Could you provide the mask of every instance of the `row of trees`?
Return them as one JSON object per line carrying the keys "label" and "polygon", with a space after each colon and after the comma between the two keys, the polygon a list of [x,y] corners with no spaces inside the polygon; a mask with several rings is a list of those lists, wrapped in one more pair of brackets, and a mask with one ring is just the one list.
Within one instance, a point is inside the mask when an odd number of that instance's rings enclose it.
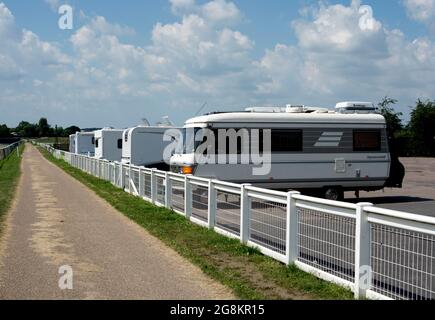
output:
{"label": "row of trees", "polygon": [[[388,128],[389,136],[395,138],[395,143],[397,151],[403,156],[435,156],[435,101],[426,101],[418,100],[411,113],[411,118],[409,123],[405,125],[401,118],[403,114],[395,110],[398,101],[389,97],[385,97],[378,105],[380,111],[386,119]],[[81,130],[76,126],[72,126],[65,129],[57,126],[53,127],[49,125],[46,118],[41,118],[37,124],[32,124],[25,121],[20,122],[16,128],[11,129],[4,125],[0,125],[0,138],[4,138],[11,137],[15,135],[26,138],[49,137],[66,137]]]}
{"label": "row of trees", "polygon": [[0,138],[6,138],[16,136],[27,138],[50,137],[67,137],[70,135],[80,131],[80,129],[76,126],[72,126],[65,129],[61,127],[55,126],[54,127],[50,126],[46,118],[41,118],[38,123],[34,124],[24,121],[20,122],[16,128],[9,128],[5,125],[0,125]]}
{"label": "row of trees", "polygon": [[381,112],[387,120],[388,131],[390,136],[395,138],[395,144],[397,150],[401,156],[435,156],[435,101],[426,101],[418,100],[411,113],[411,118],[409,123],[405,125],[401,118],[403,114],[398,112],[393,108],[397,105],[398,101],[389,97],[385,97],[378,105]]}

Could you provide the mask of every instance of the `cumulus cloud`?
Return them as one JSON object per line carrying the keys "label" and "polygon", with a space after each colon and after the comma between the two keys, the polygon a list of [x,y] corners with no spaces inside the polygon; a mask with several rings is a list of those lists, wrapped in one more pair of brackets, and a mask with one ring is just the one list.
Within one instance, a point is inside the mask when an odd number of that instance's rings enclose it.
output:
{"label": "cumulus cloud", "polygon": [[171,8],[172,12],[175,14],[181,14],[192,9],[195,5],[195,0],[170,0]]}
{"label": "cumulus cloud", "polygon": [[231,2],[227,2],[226,0],[215,0],[205,4],[202,8],[202,12],[205,18],[208,20],[216,22],[233,22],[241,20],[241,14],[238,8],[235,4]]}
{"label": "cumulus cloud", "polygon": [[61,5],[59,0],[44,0],[50,7],[53,11],[57,12],[59,7],[61,6],[59,5]]}
{"label": "cumulus cloud", "polygon": [[340,4],[327,6],[322,4],[318,11],[313,14],[313,20],[298,20],[292,23],[294,30],[301,46],[311,50],[328,48],[330,50],[350,53],[360,51],[368,47],[372,51],[382,40],[383,31],[381,23],[374,18],[371,6],[361,6],[358,1],[352,1],[352,5],[348,7]]}
{"label": "cumulus cloud", "polygon": [[409,16],[413,19],[420,22],[433,24],[433,20],[435,19],[435,0],[403,0],[406,9]]}
{"label": "cumulus cloud", "polygon": [[195,14],[204,18],[208,23],[223,24],[232,25],[238,22],[242,19],[242,14],[237,6],[232,2],[225,0],[213,0],[200,5],[195,2],[195,0],[169,0],[171,4],[171,9],[174,14],[179,15],[186,15]]}
{"label": "cumulus cloud", "polygon": [[292,26],[298,41],[296,46],[279,44],[272,50],[268,50],[258,64],[264,74],[269,76],[257,86],[260,92],[271,97],[284,97],[287,92],[292,103],[296,96],[297,103],[331,104],[339,100],[359,99],[375,101],[387,93],[409,103],[420,97],[431,97],[435,81],[429,75],[435,72],[435,44],[428,38],[418,38],[410,42],[400,30],[387,30],[376,18],[371,7],[363,5],[358,1],[352,1],[349,6],[320,4],[316,9],[304,10],[303,18],[293,22]]}

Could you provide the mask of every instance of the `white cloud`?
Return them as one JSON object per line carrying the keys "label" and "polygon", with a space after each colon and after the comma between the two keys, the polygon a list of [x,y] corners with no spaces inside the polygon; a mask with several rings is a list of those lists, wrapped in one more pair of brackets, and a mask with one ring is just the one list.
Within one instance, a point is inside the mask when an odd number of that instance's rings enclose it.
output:
{"label": "white cloud", "polygon": [[169,0],[171,4],[171,9],[174,14],[181,14],[191,9],[195,6],[195,0]]}
{"label": "white cloud", "polygon": [[403,0],[406,9],[409,16],[413,19],[420,22],[433,24],[435,17],[435,0]]}
{"label": "white cloud", "polygon": [[10,10],[6,7],[4,3],[0,3],[0,35],[1,39],[7,39],[13,35],[16,31],[15,26],[15,20]]}
{"label": "white cloud", "polygon": [[202,13],[207,20],[215,22],[224,22],[231,23],[239,21],[241,18],[241,14],[237,6],[232,2],[228,2],[225,0],[215,0],[205,4],[202,8]]}
{"label": "white cloud", "polygon": [[293,22],[293,27],[298,38],[300,46],[309,49],[324,49],[325,47],[331,50],[350,53],[362,50],[366,51],[364,47],[373,48],[382,41],[382,24],[373,17],[373,12],[371,6],[360,6],[359,1],[352,1],[352,5],[348,7],[340,4],[328,6],[321,4],[319,10],[315,11],[313,15],[314,21],[310,20],[298,20]]}
{"label": "white cloud", "polygon": [[200,16],[210,24],[220,24],[233,25],[238,22],[242,20],[242,15],[239,9],[233,2],[225,0],[212,0],[201,5],[197,4],[195,0],[169,0],[171,4],[171,9],[174,14],[183,16],[184,15],[190,15],[194,14]]}
{"label": "white cloud", "polygon": [[398,30],[389,30],[383,27],[373,14],[371,7],[361,5],[360,1],[352,1],[351,6],[335,5],[326,6],[321,4],[318,10],[314,10],[311,18],[307,14],[305,19],[293,22],[293,27],[298,40],[298,46],[279,45],[273,50],[267,52],[261,64],[265,74],[278,75],[278,77],[269,76],[272,80],[261,85],[262,90],[268,89],[267,93],[283,96],[286,90],[313,103],[332,102],[343,99],[354,99],[375,100],[387,94],[410,103],[420,97],[430,97],[433,93],[435,81],[431,75],[435,73],[435,45],[430,39],[418,38],[411,42],[407,41],[406,36]]}
{"label": "white cloud", "polygon": [[60,0],[44,0],[50,7],[54,12],[57,12],[59,7],[60,7]]}

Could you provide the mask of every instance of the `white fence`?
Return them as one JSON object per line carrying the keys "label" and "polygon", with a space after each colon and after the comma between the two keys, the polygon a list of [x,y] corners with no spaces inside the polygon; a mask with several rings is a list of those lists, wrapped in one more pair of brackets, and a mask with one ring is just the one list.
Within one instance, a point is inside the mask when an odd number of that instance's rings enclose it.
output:
{"label": "white fence", "polygon": [[0,148],[0,160],[2,160],[6,158],[19,146],[21,142],[17,142],[15,143],[2,148]]}
{"label": "white fence", "polygon": [[249,185],[240,185],[133,166],[67,153],[45,146],[53,155],[90,174],[108,181],[130,193],[153,203],[173,210],[195,223],[259,249],[262,253],[286,264],[291,264],[322,279],[347,287],[354,292],[356,298],[384,299],[435,300],[435,218],[377,208],[368,203],[352,204],[325,200],[301,195],[297,192],[280,192],[257,188]]}

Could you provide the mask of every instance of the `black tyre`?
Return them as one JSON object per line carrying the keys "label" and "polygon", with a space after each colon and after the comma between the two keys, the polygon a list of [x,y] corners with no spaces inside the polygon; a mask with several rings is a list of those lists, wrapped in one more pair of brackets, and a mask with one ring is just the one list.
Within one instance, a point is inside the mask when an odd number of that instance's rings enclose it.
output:
{"label": "black tyre", "polygon": [[344,193],[341,187],[328,187],[324,189],[324,198],[328,200],[337,201],[343,201],[344,199]]}

